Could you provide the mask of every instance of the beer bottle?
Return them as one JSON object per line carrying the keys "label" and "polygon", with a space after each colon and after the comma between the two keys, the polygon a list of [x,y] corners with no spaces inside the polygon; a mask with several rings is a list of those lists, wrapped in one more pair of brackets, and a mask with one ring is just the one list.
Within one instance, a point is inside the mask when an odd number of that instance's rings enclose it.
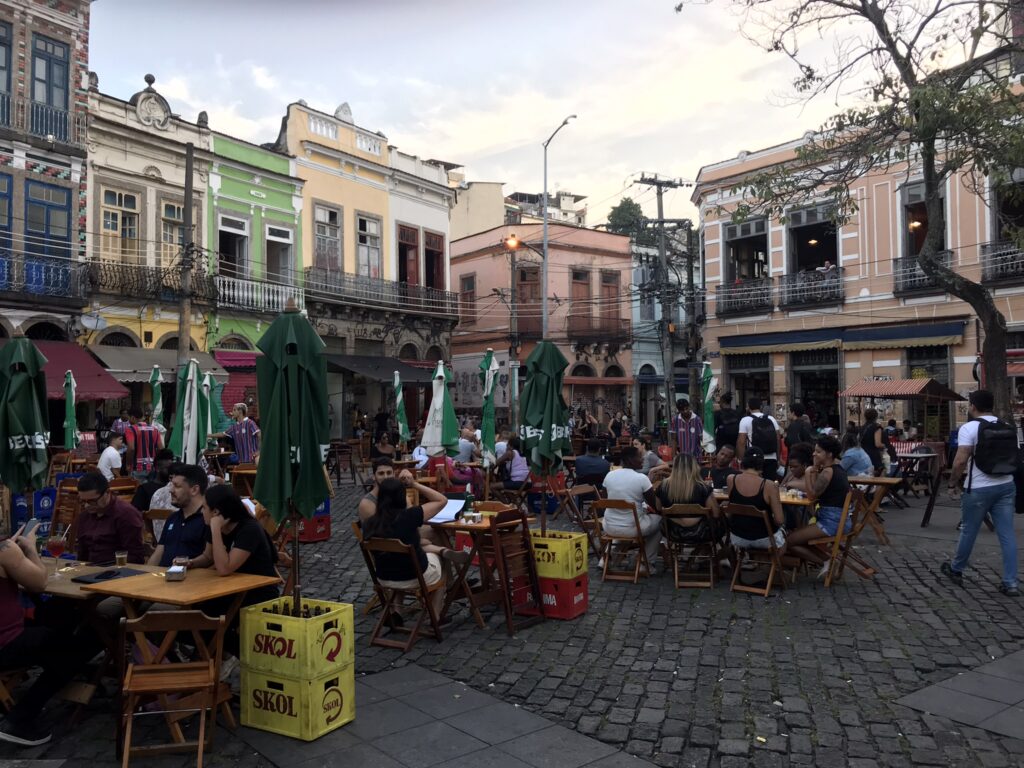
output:
{"label": "beer bottle", "polygon": [[471,484],[467,484],[466,487],[465,502],[463,510],[463,517],[468,513],[472,513],[474,509],[475,498],[474,498]]}
{"label": "beer bottle", "polygon": [[302,614],[302,619],[307,619],[311,618],[310,609],[308,603],[303,605]]}
{"label": "beer bottle", "polygon": [[279,612],[279,607],[276,601],[270,610],[270,612],[274,614],[278,614]]}

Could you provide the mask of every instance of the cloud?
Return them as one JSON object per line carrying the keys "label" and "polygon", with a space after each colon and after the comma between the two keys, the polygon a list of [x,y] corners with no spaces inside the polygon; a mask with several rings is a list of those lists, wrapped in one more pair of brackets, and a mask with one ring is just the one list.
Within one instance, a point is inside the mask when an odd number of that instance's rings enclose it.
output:
{"label": "cloud", "polygon": [[252,81],[258,88],[268,91],[272,91],[278,88],[278,81],[269,72],[267,68],[263,66],[253,65],[251,68]]}

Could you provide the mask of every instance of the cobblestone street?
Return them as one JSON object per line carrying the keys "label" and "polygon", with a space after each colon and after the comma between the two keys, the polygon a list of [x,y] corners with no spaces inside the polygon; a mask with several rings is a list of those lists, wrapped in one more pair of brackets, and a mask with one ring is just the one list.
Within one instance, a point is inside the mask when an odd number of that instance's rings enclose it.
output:
{"label": "cobblestone street", "polygon": [[[829,591],[809,576],[770,599],[734,594],[723,583],[713,590],[674,590],[669,576],[657,576],[640,584],[602,584],[591,560],[590,611],[573,622],[549,621],[508,638],[496,615],[482,632],[461,611],[440,646],[426,638],[407,654],[366,646],[372,620],[359,614],[371,592],[362,559],[348,531],[357,496],[351,488],[342,488],[334,506],[332,540],[303,547],[307,595],[357,603],[356,675],[371,674],[413,663],[628,753],[665,767],[746,766],[1024,766],[1024,728],[1013,739],[896,704],[898,698],[1024,648],[1024,614],[1019,601],[999,595],[995,535],[983,530],[964,589],[953,587],[937,571],[955,540],[956,509],[939,504],[930,529],[918,528],[923,499],[907,510],[889,510],[885,519],[893,544],[880,548],[868,531],[861,537],[863,555],[881,571],[872,582],[849,574]],[[113,765],[113,717],[106,699],[73,731],[58,723],[53,745],[17,754],[5,748],[0,757],[57,761],[32,765]],[[328,741],[304,744],[246,730],[236,736],[220,728],[208,765],[286,766],[324,755]],[[184,766],[195,763],[186,756],[163,758],[148,765]],[[330,764],[344,765],[345,745],[339,740]]]}

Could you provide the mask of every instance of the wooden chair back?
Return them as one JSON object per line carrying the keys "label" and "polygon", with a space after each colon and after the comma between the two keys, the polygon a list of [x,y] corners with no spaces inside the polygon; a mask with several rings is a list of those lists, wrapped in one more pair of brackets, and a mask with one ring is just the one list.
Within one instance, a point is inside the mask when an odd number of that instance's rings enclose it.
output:
{"label": "wooden chair back", "polygon": [[[719,550],[713,529],[714,516],[711,510],[697,504],[674,504],[662,510],[663,527],[666,535],[668,556],[672,564],[676,589],[687,587],[714,588],[719,559]],[[673,529],[684,530],[688,527],[678,522],[681,518],[698,518],[696,526],[705,526],[711,540],[688,542],[672,537]],[[700,570],[687,568],[691,564],[695,565],[704,564]]]}
{"label": "wooden chair back", "polygon": [[589,545],[594,554],[600,556],[601,549],[599,525],[593,511],[592,502],[598,500],[599,496],[596,486],[584,484],[578,484],[566,489],[561,495],[562,497],[560,508],[564,506],[570,519],[587,535]]}
{"label": "wooden chair back", "polygon": [[156,531],[155,521],[165,521],[177,511],[173,509],[150,509],[143,512],[144,526],[144,543],[154,547],[158,545],[160,533]]}
{"label": "wooden chair back", "polygon": [[732,591],[755,594],[768,598],[777,576],[779,586],[785,588],[785,574],[780,554],[773,535],[770,512],[747,505],[729,503],[724,509],[730,523],[735,518],[745,518],[756,519],[762,522],[767,533],[768,549],[745,548],[748,558],[753,562],[768,566],[769,570],[763,586],[746,584],[741,579],[742,558],[736,558],[731,586]]}
{"label": "wooden chair back", "polygon": [[115,477],[109,484],[109,492],[121,499],[130,503],[139,486],[139,482],[133,478],[127,477]]}
{"label": "wooden chair back", "polygon": [[[442,638],[439,617],[431,600],[432,592],[445,586],[443,578],[430,587],[426,584],[413,547],[396,539],[371,538],[360,541],[360,547],[382,609],[381,614],[371,634],[370,644],[390,648],[396,648],[405,653],[413,647],[421,634],[429,636],[440,642]],[[380,554],[407,555],[412,571],[416,573],[415,586],[404,588],[383,585],[378,577],[375,557]],[[401,617],[399,610],[402,597],[411,597],[419,607],[414,623]],[[404,642],[382,634],[387,627],[394,634],[404,634],[408,639]],[[424,627],[424,620],[429,620],[429,627]]]}
{"label": "wooden chair back", "polygon": [[[599,499],[591,504],[591,508],[597,522],[601,544],[601,552],[604,562],[602,572],[602,581],[629,581],[636,585],[642,575],[650,575],[651,565],[647,559],[645,543],[640,524],[639,513],[634,503],[616,499]],[[635,528],[635,534],[619,534],[607,532],[604,521],[604,514],[610,509],[631,512]],[[635,549],[636,553],[632,570],[624,567],[630,555]]]}
{"label": "wooden chair back", "polygon": [[63,479],[58,486],[51,522],[51,531],[63,525],[67,531],[65,538],[68,551],[74,550],[76,541],[77,522],[80,511],[80,503],[78,495],[78,479]]}
{"label": "wooden chair back", "polygon": [[[477,538],[478,551],[482,581],[482,597],[490,599],[501,604],[505,614],[507,632],[511,637],[518,631],[543,619],[543,609],[532,539],[526,513],[515,507],[507,507],[488,518],[488,530]],[[524,618],[518,610],[512,595],[517,590],[526,592],[524,603],[531,600],[537,611]],[[497,582],[492,584],[492,576],[497,571]]]}
{"label": "wooden chair back", "polygon": [[70,471],[72,454],[69,452],[54,453],[50,460],[47,479],[47,486],[56,486],[56,474],[66,473]]}

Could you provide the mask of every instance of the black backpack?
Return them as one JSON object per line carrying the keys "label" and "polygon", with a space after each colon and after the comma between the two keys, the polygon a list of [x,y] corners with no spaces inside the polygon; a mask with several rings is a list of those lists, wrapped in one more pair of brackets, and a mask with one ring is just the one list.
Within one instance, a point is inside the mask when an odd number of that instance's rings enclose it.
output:
{"label": "black backpack", "polygon": [[767,455],[777,453],[778,449],[778,434],[775,426],[770,417],[766,415],[760,416],[752,416],[751,439],[751,444]]}
{"label": "black backpack", "polygon": [[974,464],[978,469],[987,474],[1000,476],[1013,475],[1020,467],[1020,459],[1016,427],[1001,420],[991,421],[983,419],[978,421],[978,434],[973,456]]}
{"label": "black backpack", "polygon": [[735,447],[738,437],[739,416],[735,410],[731,409],[723,409],[719,411],[719,423],[715,430],[715,442],[716,448],[720,448],[724,445],[731,445]]}

